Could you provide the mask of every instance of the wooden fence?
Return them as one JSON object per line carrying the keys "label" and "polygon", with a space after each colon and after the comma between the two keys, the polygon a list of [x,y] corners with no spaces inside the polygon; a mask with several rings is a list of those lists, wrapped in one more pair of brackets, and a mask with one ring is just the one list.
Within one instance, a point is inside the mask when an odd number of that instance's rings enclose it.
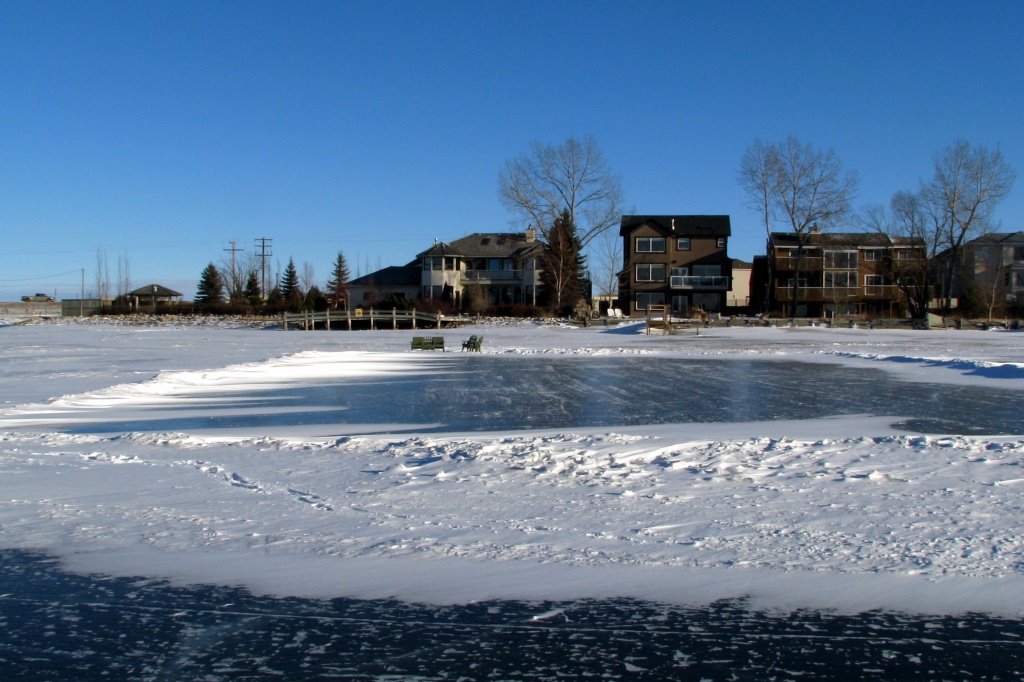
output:
{"label": "wooden fence", "polygon": [[453,326],[458,323],[457,319],[418,311],[386,310],[380,312],[371,308],[355,310],[289,313],[282,313],[282,329],[296,328],[304,330],[323,329],[329,330],[338,329],[351,331],[355,329],[394,329],[407,328],[412,329],[425,328],[441,329],[443,325]]}

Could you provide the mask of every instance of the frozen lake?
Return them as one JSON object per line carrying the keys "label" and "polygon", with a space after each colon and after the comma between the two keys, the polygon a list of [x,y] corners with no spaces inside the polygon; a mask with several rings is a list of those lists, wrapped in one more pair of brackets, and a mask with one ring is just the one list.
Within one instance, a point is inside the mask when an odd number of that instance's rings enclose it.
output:
{"label": "frozen lake", "polygon": [[[663,357],[531,357],[446,354],[387,374],[319,379],[312,375],[298,383],[248,388],[243,392],[178,391],[174,403],[160,402],[125,411],[112,406],[100,412],[90,407],[88,422],[60,422],[60,416],[46,415],[51,427],[74,433],[243,431],[262,434],[281,427],[310,436],[352,435],[354,426],[367,432],[379,432],[382,424],[391,432],[509,431],[654,424],[804,420],[845,415],[895,416],[894,426],[915,432],[1000,435],[1024,432],[1024,412],[1018,408],[1019,392],[991,386],[959,386],[903,381],[887,371],[825,363],[784,360],[698,359]],[[403,428],[387,427],[396,423],[409,425]]]}
{"label": "frozen lake", "polygon": [[407,332],[332,334],[223,329],[117,328],[102,324],[6,328],[0,361],[0,679],[503,678],[703,679],[768,678],[861,679],[1017,679],[1024,659],[1024,543],[1018,521],[1024,510],[1023,334],[818,329],[715,329],[698,335],[649,336],[636,326],[585,330],[528,324],[487,327],[484,354],[412,353]]}

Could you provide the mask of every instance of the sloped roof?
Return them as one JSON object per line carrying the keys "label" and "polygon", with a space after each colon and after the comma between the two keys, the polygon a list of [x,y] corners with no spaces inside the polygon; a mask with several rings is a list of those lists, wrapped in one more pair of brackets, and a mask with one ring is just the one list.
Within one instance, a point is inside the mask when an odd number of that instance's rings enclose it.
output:
{"label": "sloped roof", "polygon": [[150,284],[138,288],[128,293],[129,296],[151,296],[155,295],[159,297],[181,297],[183,294],[158,284]]}
{"label": "sloped roof", "polygon": [[1011,245],[1024,244],[1024,231],[1016,232],[996,232],[983,235],[968,243],[987,244],[1006,244]]}
{"label": "sloped roof", "polygon": [[437,242],[430,248],[418,254],[416,258],[422,258],[428,256],[454,256],[474,258],[490,258],[513,257],[527,250],[539,248],[543,245],[535,239],[530,240],[525,233],[474,233],[449,243]]}
{"label": "sloped roof", "polygon": [[[804,246],[813,246],[823,248],[884,248],[892,246],[913,246],[922,244],[921,239],[906,237],[891,237],[885,234],[877,232],[811,232],[805,236]],[[797,234],[791,232],[771,232],[771,240],[774,245],[781,247],[790,246],[794,247],[798,246]]]}
{"label": "sloped roof", "polygon": [[684,236],[702,236],[727,237],[731,235],[731,224],[729,215],[623,215],[620,224],[620,236],[626,236],[634,229],[643,225],[648,225],[663,232],[667,236],[677,234]]}
{"label": "sloped roof", "polygon": [[384,287],[393,286],[419,286],[421,281],[421,272],[416,261],[403,266],[389,266],[369,274],[348,281],[348,286],[380,286]]}

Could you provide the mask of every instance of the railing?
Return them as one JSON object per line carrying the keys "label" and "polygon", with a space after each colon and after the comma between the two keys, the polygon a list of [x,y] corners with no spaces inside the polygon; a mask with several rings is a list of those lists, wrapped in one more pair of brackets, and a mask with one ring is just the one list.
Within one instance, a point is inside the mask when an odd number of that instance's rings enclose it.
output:
{"label": "railing", "polygon": [[333,328],[346,328],[350,331],[355,328],[368,328],[372,330],[380,328],[397,329],[401,327],[420,328],[441,328],[443,321],[457,324],[456,318],[447,318],[443,315],[438,315],[414,310],[410,311],[390,310],[376,311],[372,308],[349,311],[335,311],[288,313],[282,313],[282,328],[287,331],[291,326],[310,331],[319,327],[329,330]]}
{"label": "railing", "polygon": [[514,282],[521,281],[525,282],[529,281],[526,277],[525,273],[529,272],[531,280],[533,271],[515,270],[467,270],[462,273],[462,279],[465,281],[480,282]]}
{"label": "railing", "polygon": [[[895,285],[866,285],[862,287],[829,287],[807,286],[802,285],[797,289],[797,301],[829,302],[842,301],[844,302],[859,298],[880,299],[894,299],[898,297],[899,291]],[[786,286],[775,286],[776,301],[788,301],[792,299],[793,288]]]}
{"label": "railing", "polygon": [[725,276],[670,276],[670,288],[699,289],[729,289],[729,277]]}
{"label": "railing", "polygon": [[819,255],[806,255],[799,259],[792,257],[775,257],[773,266],[776,271],[780,271],[797,270],[798,263],[800,271],[814,271],[823,269],[824,261],[823,256]]}

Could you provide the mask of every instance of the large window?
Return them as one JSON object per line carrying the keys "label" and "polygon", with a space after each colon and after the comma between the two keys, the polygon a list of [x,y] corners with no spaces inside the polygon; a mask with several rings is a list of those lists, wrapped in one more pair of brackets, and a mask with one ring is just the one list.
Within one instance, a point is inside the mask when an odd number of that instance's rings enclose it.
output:
{"label": "large window", "polygon": [[665,253],[665,238],[661,237],[638,237],[636,240],[636,253]]}
{"label": "large window", "polygon": [[824,251],[824,267],[827,269],[853,269],[857,268],[857,251]]}
{"label": "large window", "polygon": [[880,286],[884,285],[884,277],[881,275],[874,274],[872,275],[865,275],[864,280],[865,286]]}
{"label": "large window", "polygon": [[834,272],[824,272],[824,286],[827,288],[855,288],[857,285],[856,271],[834,271]]}
{"label": "large window", "polygon": [[677,250],[684,251],[691,250],[691,237],[678,237],[676,245]]}
{"label": "large window", "polygon": [[659,292],[637,292],[635,300],[635,310],[646,310],[651,305],[664,305],[664,294]]}
{"label": "large window", "polygon": [[638,264],[636,267],[636,281],[641,282],[665,282],[666,265],[662,264]]}
{"label": "large window", "polygon": [[864,252],[865,261],[871,262],[875,261],[879,261],[883,260],[885,251],[882,249],[866,249]]}
{"label": "large window", "polygon": [[717,264],[707,265],[695,264],[693,267],[693,275],[699,277],[710,277],[721,276],[721,266]]}

